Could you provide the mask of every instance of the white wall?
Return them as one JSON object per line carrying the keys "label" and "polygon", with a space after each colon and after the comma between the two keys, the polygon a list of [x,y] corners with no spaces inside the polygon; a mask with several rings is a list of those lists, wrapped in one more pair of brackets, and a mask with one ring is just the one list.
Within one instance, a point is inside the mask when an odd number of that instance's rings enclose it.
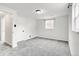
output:
{"label": "white wall", "polygon": [[71,54],[72,55],[79,56],[79,33],[73,32],[72,29],[72,6],[69,10],[69,43]]}
{"label": "white wall", "polygon": [[0,42],[1,40],[1,15],[0,17]]}
{"label": "white wall", "polygon": [[5,22],[4,21],[5,25],[5,42],[11,45],[12,45],[12,29],[13,31],[12,23],[13,25],[12,20],[13,22],[11,15],[6,15],[4,16],[5,20],[4,18]]}
{"label": "white wall", "polygon": [[47,38],[60,40],[67,41],[68,41],[68,16],[63,16],[61,17],[57,17],[55,21],[55,25],[53,26],[55,26],[53,30],[49,30],[45,29],[45,21],[43,20],[38,20],[38,27],[37,25],[38,30],[37,33],[38,31],[38,36]]}
{"label": "white wall", "polygon": [[[29,39],[35,37],[36,35],[36,20],[28,18],[21,17],[16,15],[14,18],[13,23],[14,24],[16,24],[16,27],[13,28],[13,41],[16,42]],[[31,36],[31,37],[28,36],[32,35]],[[13,24],[13,26],[14,26],[14,25]],[[23,31],[24,31],[24,32],[23,33]]]}

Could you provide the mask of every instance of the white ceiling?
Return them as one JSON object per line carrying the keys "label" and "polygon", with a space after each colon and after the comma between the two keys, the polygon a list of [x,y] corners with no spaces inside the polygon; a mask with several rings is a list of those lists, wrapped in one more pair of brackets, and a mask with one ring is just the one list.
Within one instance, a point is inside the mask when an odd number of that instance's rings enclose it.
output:
{"label": "white ceiling", "polygon": [[[18,13],[18,15],[30,18],[38,19],[43,18],[49,18],[55,16],[59,16],[68,14],[68,7],[67,9],[68,4],[66,3],[3,3],[1,4],[0,2],[0,5],[13,9]],[[36,14],[34,11],[37,9],[43,9],[44,11],[44,13],[42,14]]]}

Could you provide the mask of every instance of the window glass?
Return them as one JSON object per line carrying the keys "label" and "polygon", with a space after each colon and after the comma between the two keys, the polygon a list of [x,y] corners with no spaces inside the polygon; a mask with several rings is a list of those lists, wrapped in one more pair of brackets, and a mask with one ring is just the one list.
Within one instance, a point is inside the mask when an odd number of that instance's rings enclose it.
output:
{"label": "window glass", "polygon": [[54,20],[46,20],[45,23],[45,28],[48,29],[54,29]]}
{"label": "window glass", "polygon": [[78,3],[74,3],[72,7],[72,31],[74,31],[78,32],[79,30],[79,4]]}

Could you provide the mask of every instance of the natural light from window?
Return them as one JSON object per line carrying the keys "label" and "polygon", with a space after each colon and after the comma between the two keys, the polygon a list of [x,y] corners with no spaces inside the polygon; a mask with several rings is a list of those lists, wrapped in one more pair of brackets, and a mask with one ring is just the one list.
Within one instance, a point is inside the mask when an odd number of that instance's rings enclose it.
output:
{"label": "natural light from window", "polygon": [[45,23],[45,29],[54,29],[54,20],[46,20]]}
{"label": "natural light from window", "polygon": [[79,32],[79,4],[78,3],[74,3],[72,7],[72,31],[74,31]]}

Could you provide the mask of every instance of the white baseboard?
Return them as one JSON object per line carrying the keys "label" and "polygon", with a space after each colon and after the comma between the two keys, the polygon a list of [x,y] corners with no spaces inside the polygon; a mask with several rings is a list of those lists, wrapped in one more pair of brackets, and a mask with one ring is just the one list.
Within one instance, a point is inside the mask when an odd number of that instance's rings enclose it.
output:
{"label": "white baseboard", "polygon": [[66,40],[60,40],[52,38],[49,38],[37,36],[36,38],[41,38],[46,39],[55,40],[60,41],[69,42]]}

